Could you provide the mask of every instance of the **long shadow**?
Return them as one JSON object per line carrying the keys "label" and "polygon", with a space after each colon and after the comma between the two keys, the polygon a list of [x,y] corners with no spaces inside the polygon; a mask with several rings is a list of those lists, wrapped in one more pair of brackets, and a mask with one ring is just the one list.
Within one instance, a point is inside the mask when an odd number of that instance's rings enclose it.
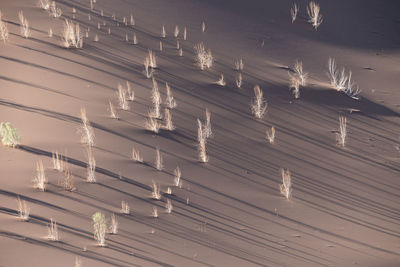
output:
{"label": "long shadow", "polygon": [[332,90],[326,90],[314,89],[306,87],[302,89],[302,99],[308,102],[311,102],[318,105],[325,106],[325,105],[338,107],[344,109],[358,109],[363,114],[371,118],[377,120],[381,120],[373,116],[374,115],[393,116],[400,117],[400,113],[394,111],[389,108],[382,105],[374,102],[364,97],[359,100],[352,99],[343,93]]}

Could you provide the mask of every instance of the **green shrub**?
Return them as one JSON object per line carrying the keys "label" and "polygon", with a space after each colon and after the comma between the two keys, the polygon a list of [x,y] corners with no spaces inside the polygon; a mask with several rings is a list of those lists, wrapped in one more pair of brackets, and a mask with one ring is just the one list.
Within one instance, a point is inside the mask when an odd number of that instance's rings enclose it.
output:
{"label": "green shrub", "polygon": [[1,122],[0,125],[0,133],[2,140],[2,144],[6,146],[13,147],[17,146],[19,143],[19,139],[20,139],[16,129],[12,126],[10,122]]}

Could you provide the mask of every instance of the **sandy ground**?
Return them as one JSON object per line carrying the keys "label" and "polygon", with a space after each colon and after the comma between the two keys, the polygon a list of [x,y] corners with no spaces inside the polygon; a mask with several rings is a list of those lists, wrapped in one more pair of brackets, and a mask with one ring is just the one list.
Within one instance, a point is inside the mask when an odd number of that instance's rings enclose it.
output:
{"label": "sandy ground", "polygon": [[[301,10],[295,23],[291,23],[289,11],[292,1],[160,0],[98,0],[92,12],[88,1],[56,1],[64,13],[60,19],[51,18],[31,0],[2,1],[0,7],[10,32],[9,43],[0,43],[0,121],[9,121],[17,128],[22,140],[18,148],[0,147],[0,266],[73,266],[77,255],[85,266],[400,266],[400,153],[396,148],[400,143],[400,66],[400,29],[399,4],[395,1],[319,1],[324,21],[316,32],[306,20],[305,1],[298,1]],[[143,62],[149,48],[156,51],[158,67],[155,74],[164,101],[166,94],[164,83],[169,82],[177,104],[172,114],[176,130],[154,134],[143,128],[151,106],[151,80],[145,78]],[[354,80],[362,90],[360,101],[332,89],[326,74],[328,57],[336,58],[338,65],[352,71]],[[96,184],[86,183],[86,153],[78,132],[81,107],[85,107],[95,132]],[[77,9],[74,21],[90,31],[82,49],[64,49],[60,44],[64,18],[73,19],[72,7]],[[109,218],[114,212],[119,222],[119,234],[106,236],[106,247],[98,247],[93,237],[92,214],[99,210]],[[205,107],[211,111],[213,137],[207,143],[208,163],[199,163],[197,155],[197,117],[205,121]],[[108,100],[117,105],[117,84],[130,82],[136,96],[128,111],[118,110],[120,120],[109,118]],[[294,99],[288,88],[288,69],[298,58],[310,76],[298,99]],[[55,150],[66,156],[74,178],[76,191],[65,192],[59,184],[63,175],[52,168],[51,155]],[[216,60],[211,70],[200,71],[194,62],[193,46],[201,41],[211,50]],[[261,120],[254,119],[249,108],[255,84],[259,84],[269,105],[267,115]],[[280,168],[289,168],[292,174],[293,194],[289,201],[279,193]],[[48,182],[45,193],[35,190],[32,183],[39,159],[43,161]],[[339,113],[348,118],[348,139],[344,149],[336,144],[335,133],[339,126]],[[19,35],[18,10],[23,11],[31,26],[32,35],[28,40]],[[29,222],[17,219],[17,196],[26,201],[31,211]],[[243,88],[235,88],[234,59],[244,59]],[[46,227],[52,217],[58,222],[60,242],[46,240]],[[152,200],[150,186],[153,180],[160,184],[162,193],[172,186],[172,195],[164,194],[161,200]],[[178,165],[182,171],[183,187],[173,187],[173,171]],[[183,49],[183,57],[179,57],[173,32],[174,25],[180,25],[181,33],[178,38]],[[164,162],[164,171],[157,171],[154,166],[156,148],[160,149]],[[133,146],[141,151],[145,164],[135,163],[129,158]],[[272,146],[265,138],[265,132],[272,126],[276,127],[276,140]],[[132,209],[129,215],[120,214],[121,200],[127,201]],[[122,18],[134,14],[136,26],[124,26]],[[139,45],[125,43],[125,32],[131,38],[135,31]],[[224,88],[215,84],[220,74],[224,74],[227,84]],[[166,199],[172,200],[173,210],[171,214],[165,212]],[[167,39],[160,38],[162,23],[167,29]],[[158,207],[159,218],[151,217],[153,207]],[[187,26],[187,41],[182,38],[182,28]],[[50,38],[46,35],[51,26],[55,35]],[[160,39],[165,44],[162,52],[158,51]],[[206,22],[206,33],[201,31],[202,20]],[[95,33],[99,35],[99,42],[93,42]],[[117,22],[111,18],[115,11]]]}

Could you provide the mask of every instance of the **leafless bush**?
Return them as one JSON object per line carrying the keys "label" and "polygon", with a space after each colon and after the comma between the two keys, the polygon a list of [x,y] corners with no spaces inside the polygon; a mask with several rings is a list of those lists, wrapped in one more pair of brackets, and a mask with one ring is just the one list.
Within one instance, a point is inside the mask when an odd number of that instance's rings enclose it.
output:
{"label": "leafless bush", "polygon": [[175,126],[173,125],[171,112],[170,111],[167,107],[165,110],[164,116],[165,124],[164,128],[170,131],[171,131],[175,130]]}
{"label": "leafless bush", "polygon": [[62,10],[56,6],[56,2],[54,1],[53,0],[50,6],[50,9],[48,11],[50,16],[54,17],[55,18],[59,18],[62,14]]}
{"label": "leafless bush", "polygon": [[61,184],[64,189],[64,190],[69,191],[73,191],[76,189],[74,185],[73,175],[69,169],[67,162],[65,160],[64,167],[64,178]]}
{"label": "leafless bush", "polygon": [[206,30],[206,25],[204,21],[203,21],[201,26],[203,34]]}
{"label": "leafless bush", "polygon": [[253,114],[256,118],[261,119],[265,114],[267,110],[267,104],[263,97],[263,93],[259,86],[257,84],[254,88],[254,92],[255,96],[254,100],[252,101],[251,108]]}
{"label": "leafless bush", "polygon": [[135,26],[135,20],[132,14],[130,16],[130,26]]}
{"label": "leafless bush", "polygon": [[163,159],[160,152],[159,148],[156,148],[156,157],[155,166],[158,171],[162,171],[163,167],[164,167],[163,164]]}
{"label": "leafless bush", "polygon": [[198,127],[198,142],[199,160],[204,163],[208,162],[208,157],[206,151],[206,137],[204,132],[202,123],[201,123],[200,119],[197,119]]}
{"label": "leafless bush", "polygon": [[82,48],[83,46],[83,36],[80,30],[80,28],[79,24],[75,24],[69,20],[65,19],[64,24],[64,28],[62,36],[62,45],[67,48],[73,47],[78,48]]}
{"label": "leafless bush", "polygon": [[176,39],[179,35],[180,29],[179,31],[179,27],[177,24],[174,29],[174,36]]}
{"label": "leafless bush", "polygon": [[52,153],[52,157],[53,169],[58,170],[56,171],[62,172],[64,169],[64,161],[61,155],[59,155],[58,151]]}
{"label": "leafless bush", "polygon": [[136,162],[143,163],[143,159],[141,155],[140,154],[139,150],[135,149],[135,147],[133,147],[132,150],[131,159]]}
{"label": "leafless bush", "polygon": [[361,91],[357,85],[352,81],[352,73],[350,70],[347,75],[345,69],[346,68],[342,68],[340,72],[336,65],[336,64],[334,59],[330,58],[329,57],[328,64],[328,77],[329,75],[331,85],[338,91],[344,92],[345,94],[354,99],[359,99],[359,95]]}
{"label": "leafless bush", "polygon": [[282,168],[280,171],[281,171],[282,181],[283,182],[280,186],[280,190],[281,194],[285,196],[286,199],[290,199],[292,190],[291,185],[291,173],[290,171],[286,169],[286,170]]}
{"label": "leafless bush", "polygon": [[157,81],[153,78],[152,81],[153,83],[151,99],[153,104],[153,108],[151,114],[152,117],[159,119],[161,118],[161,106],[162,102],[161,95],[159,90]]}
{"label": "leafless bush", "polygon": [[110,232],[110,233],[115,235],[116,234],[118,233],[118,222],[117,218],[114,213],[111,216]]}
{"label": "leafless bush", "polygon": [[127,90],[120,84],[118,84],[118,90],[117,94],[120,108],[123,110],[129,110],[129,104],[127,98]]}
{"label": "leafless bush", "polygon": [[42,191],[45,191],[45,186],[47,182],[47,177],[46,179],[43,163],[41,160],[36,163],[36,169],[37,173],[33,181],[34,183],[34,188],[38,189]]}
{"label": "leafless bush", "polygon": [[86,115],[86,111],[84,107],[80,109],[82,124],[78,129],[78,130],[81,134],[81,143],[87,144],[89,146],[94,146],[94,132],[92,127]]}
{"label": "leafless bush", "polygon": [[212,67],[214,59],[212,55],[211,50],[207,50],[207,52],[204,45],[202,42],[195,45],[194,48],[196,56],[195,59],[197,64],[200,68],[202,70],[207,69]]}
{"label": "leafless bush", "polygon": [[158,211],[157,207],[153,207],[155,206],[151,207],[153,208],[152,215],[152,217],[157,218],[158,216]]}
{"label": "leafless bush", "polygon": [[90,146],[86,148],[88,161],[87,168],[87,182],[91,183],[95,183],[96,181],[95,174],[96,162],[93,153],[92,149]]}
{"label": "leafless bush", "polygon": [[157,199],[155,200],[160,200],[161,198],[160,189],[158,185],[153,181],[152,182],[152,190],[153,188],[152,194],[152,198]]}
{"label": "leafless bush", "polygon": [[337,134],[336,132],[336,137],[338,144],[342,146],[343,147],[345,146],[347,133],[347,118],[341,115],[339,117],[339,130]]}
{"label": "leafless bush", "polygon": [[212,134],[211,119],[211,113],[208,109],[207,107],[205,111],[206,118],[206,122],[204,126],[204,134],[205,138],[209,138],[212,137],[213,133]]}
{"label": "leafless bush", "polygon": [[291,9],[290,10],[291,17],[292,21],[293,24],[295,20],[296,20],[299,8],[298,7],[296,3],[293,3],[293,5]]}
{"label": "leafless bush", "polygon": [[110,117],[115,119],[119,119],[119,117],[115,108],[111,101],[109,101],[109,107]]}
{"label": "leafless bush", "polygon": [[146,129],[155,133],[158,133],[160,128],[160,125],[157,119],[153,118],[151,112],[148,114],[148,118],[145,125]]}
{"label": "leafless bush", "polygon": [[121,204],[121,213],[126,214],[130,214],[130,206],[129,208],[128,202],[124,201],[122,201]]}
{"label": "leafless bush", "polygon": [[243,71],[244,65],[243,60],[241,57],[240,59],[236,59],[234,62],[235,66],[235,70],[239,71]]}
{"label": "leafless bush", "polygon": [[5,44],[9,37],[8,27],[7,29],[7,24],[3,19],[1,9],[0,12],[0,38]]}
{"label": "leafless bush", "polygon": [[272,126],[271,129],[267,130],[266,133],[266,137],[270,144],[274,144],[275,136],[275,127]]}
{"label": "leafless bush", "polygon": [[307,9],[307,13],[309,17],[309,20],[307,20],[311,23],[315,30],[319,27],[322,22],[323,21],[322,16],[320,13],[320,6],[314,2],[312,1],[310,1],[308,6]]}
{"label": "leafless bush", "polygon": [[187,38],[187,29],[188,28],[184,27],[183,34],[183,38],[186,42]]}
{"label": "leafless bush", "polygon": [[31,32],[29,28],[29,23],[27,19],[24,16],[22,11],[20,11],[18,12],[18,16],[20,23],[20,28],[21,36],[23,36],[25,38],[29,38],[31,34]]}
{"label": "leafless bush", "polygon": [[177,187],[181,188],[182,186],[181,175],[181,171],[179,167],[176,167],[174,171],[174,185]]}
{"label": "leafless bush", "polygon": [[161,36],[162,38],[166,38],[166,32],[165,27],[166,26],[162,25],[162,31]]}
{"label": "leafless bush", "polygon": [[216,81],[216,85],[217,84],[221,86],[225,86],[226,84],[225,79],[224,81],[224,76],[221,72],[220,77],[218,81]]}
{"label": "leafless bush", "polygon": [[169,215],[171,213],[173,208],[172,203],[170,199],[167,199],[166,206],[166,211]]}
{"label": "leafless bush", "polygon": [[28,221],[29,219],[30,209],[27,205],[25,200],[20,201],[22,200],[20,199],[19,195],[17,199],[18,205],[18,218],[19,218],[24,221]]}
{"label": "leafless bush", "polygon": [[48,232],[47,240],[48,238],[51,241],[59,241],[58,229],[56,221],[54,221],[51,217],[50,222],[50,223],[47,228]]}
{"label": "leafless bush", "polygon": [[171,89],[168,83],[166,82],[165,84],[167,93],[166,102],[167,107],[171,109],[175,108],[177,105],[175,100],[172,94]]}
{"label": "leafless bush", "polygon": [[239,72],[236,76],[235,82],[236,86],[240,89],[242,85],[242,74],[240,73]]}
{"label": "leafless bush", "polygon": [[154,69],[155,68],[157,68],[157,64],[156,57],[155,53],[151,50],[148,51],[149,66]]}
{"label": "leafless bush", "polygon": [[150,60],[147,56],[144,61],[145,73],[146,78],[148,78],[148,79],[152,77],[154,72],[154,71],[150,66]]}

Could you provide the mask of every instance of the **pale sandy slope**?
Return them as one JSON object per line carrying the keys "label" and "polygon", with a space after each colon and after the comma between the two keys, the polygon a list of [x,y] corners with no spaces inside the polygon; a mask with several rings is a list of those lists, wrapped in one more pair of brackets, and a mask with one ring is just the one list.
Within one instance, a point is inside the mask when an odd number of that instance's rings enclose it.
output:
{"label": "pale sandy slope", "polygon": [[[301,9],[299,19],[291,25],[289,14],[290,1],[230,1],[160,0],[122,1],[98,0],[88,22],[89,1],[57,1],[67,19],[72,17],[72,6],[77,8],[76,20],[83,28],[90,27],[90,33],[81,50],[64,49],[59,46],[59,36],[62,30],[62,19],[53,19],[36,7],[34,0],[0,1],[0,8],[9,24],[10,42],[0,45],[0,121],[10,121],[20,131],[22,146],[17,149],[0,147],[0,266],[73,266],[76,255],[81,257],[83,266],[359,266],[400,266],[400,188],[399,137],[400,69],[398,4],[394,1],[320,1],[324,21],[316,33],[306,21],[305,2],[299,1]],[[159,68],[155,74],[165,100],[165,81],[171,85],[178,107],[172,111],[177,131],[154,135],[143,128],[150,105],[151,81],[144,77],[142,63],[149,48],[158,51],[161,27],[164,22],[168,33],[163,52],[157,52]],[[361,101],[353,100],[329,88],[326,65],[329,57],[335,57],[339,65],[352,70],[354,79],[363,90]],[[85,106],[96,135],[94,151],[97,163],[97,184],[86,184],[86,156],[78,134],[80,108]],[[108,218],[113,213],[117,214],[120,225],[119,234],[107,236],[107,248],[97,247],[92,235],[91,216],[95,211],[103,211]],[[203,119],[206,106],[211,112],[214,137],[208,141],[209,164],[198,163],[196,148],[196,118]],[[136,95],[130,111],[119,111],[122,120],[110,120],[107,109],[108,101],[116,102],[117,83],[131,82]],[[52,169],[50,153],[56,150],[68,156],[77,191],[64,192],[57,183],[63,176]],[[289,94],[287,69],[297,59],[301,59],[310,78],[298,101]],[[212,51],[217,61],[211,70],[202,72],[194,64],[193,45],[202,40]],[[182,169],[183,189],[173,188],[173,195],[155,201],[150,198],[152,179],[161,184],[163,192],[173,181],[173,171],[177,165]],[[264,120],[253,120],[249,106],[255,84],[260,84],[270,107]],[[287,202],[279,193],[280,171],[282,167],[291,169],[293,178],[293,199]],[[43,160],[49,182],[45,193],[34,190],[31,182],[35,174],[35,162]],[[344,149],[334,143],[340,113],[348,117],[348,143]],[[235,89],[233,60],[241,56],[245,62],[243,90]],[[175,24],[188,29],[188,41],[181,40],[184,56],[179,58],[172,33]],[[16,218],[17,194],[32,208],[30,222],[21,222]],[[32,27],[32,38],[20,38],[17,13],[23,10]],[[46,241],[46,226],[51,217],[59,223],[60,242]],[[117,26],[110,17],[114,11],[119,21],[132,12],[136,20],[136,27]],[[166,170],[159,172],[154,167],[155,147],[161,148]],[[141,151],[146,164],[136,164],[129,159],[133,145]],[[277,128],[276,144],[270,145],[265,139],[265,131],[272,126]],[[124,42],[125,32],[138,34],[139,45],[133,46]],[[129,216],[119,214],[121,200],[127,200],[133,210]],[[111,37],[97,30],[97,22],[104,22],[112,29]],[[214,84],[221,72],[226,76],[227,86],[221,87]],[[174,208],[172,214],[164,213],[166,198],[171,198]],[[161,215],[157,219],[151,218],[152,206],[158,206]],[[48,27],[53,27],[55,37],[47,38]],[[207,26],[206,33],[200,32],[203,19]],[[95,32],[99,34],[99,43],[93,42]],[[100,18],[99,9],[104,9],[105,16]],[[349,109],[360,110],[350,114]]]}

